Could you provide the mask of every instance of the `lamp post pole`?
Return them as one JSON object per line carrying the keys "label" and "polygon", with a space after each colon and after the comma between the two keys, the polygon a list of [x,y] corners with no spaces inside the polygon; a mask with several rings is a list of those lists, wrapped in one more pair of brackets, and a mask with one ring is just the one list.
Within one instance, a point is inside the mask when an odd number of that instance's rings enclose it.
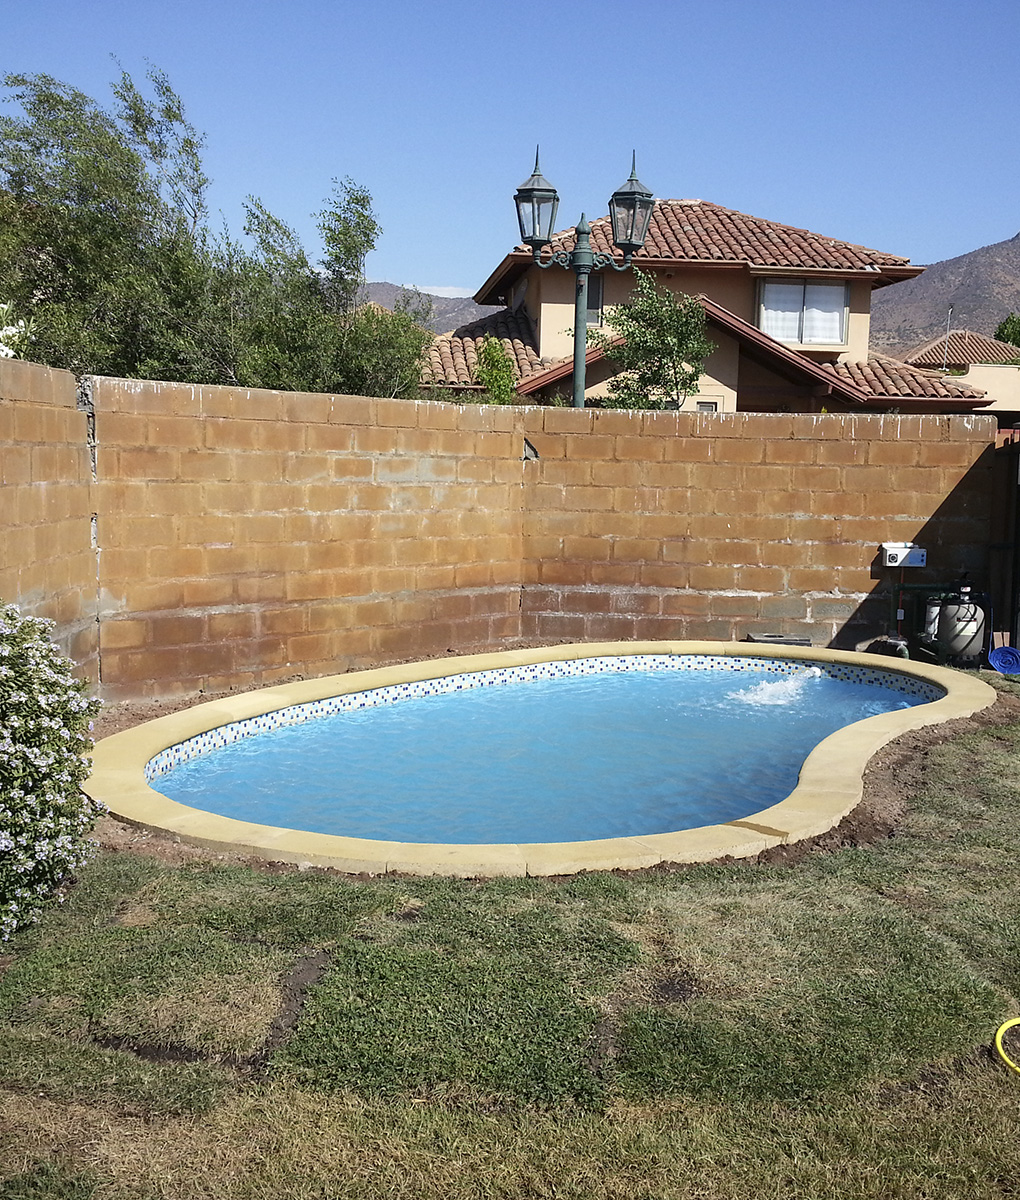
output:
{"label": "lamp post pole", "polygon": [[534,264],[544,270],[554,265],[573,270],[576,276],[573,366],[573,407],[585,408],[585,393],[588,293],[588,280],[592,270],[610,269],[621,272],[629,268],[634,254],[643,246],[654,204],[653,194],[636,178],[636,159],[632,161],[631,176],[610,198],[610,213],[614,245],[623,252],[623,264],[617,264],[611,255],[591,251],[590,230],[583,212],[575,230],[574,250],[555,250],[547,260],[541,261],[541,251],[551,240],[559,199],[555,189],[541,176],[537,149],[534,174],[514,193],[522,239],[532,250]]}

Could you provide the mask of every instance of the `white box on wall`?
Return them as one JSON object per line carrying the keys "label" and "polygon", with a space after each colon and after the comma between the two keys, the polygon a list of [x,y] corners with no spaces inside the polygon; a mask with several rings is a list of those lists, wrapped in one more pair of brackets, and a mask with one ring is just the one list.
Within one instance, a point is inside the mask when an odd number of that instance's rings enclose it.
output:
{"label": "white box on wall", "polygon": [[927,552],[912,542],[888,542],[881,545],[883,557],[883,565],[887,567],[926,567]]}

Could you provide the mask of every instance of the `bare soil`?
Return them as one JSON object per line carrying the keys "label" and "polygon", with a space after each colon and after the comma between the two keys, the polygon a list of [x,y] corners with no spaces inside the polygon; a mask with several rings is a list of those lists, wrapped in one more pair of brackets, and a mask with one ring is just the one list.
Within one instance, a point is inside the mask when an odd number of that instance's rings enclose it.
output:
{"label": "bare soil", "polygon": [[[1020,722],[1020,698],[1000,691],[995,704],[973,716],[905,734],[887,745],[872,758],[864,777],[864,795],[859,805],[832,830],[811,839],[765,851],[752,861],[773,865],[795,865],[809,854],[870,845],[894,834],[906,811],[910,798],[923,787],[931,749],[948,741],[992,727]],[[109,815],[98,821],[93,837],[105,848],[145,853],[173,865],[197,861],[245,863],[256,869],[276,873],[301,869],[291,864],[275,863],[249,856],[192,846],[163,835],[129,825]],[[185,698],[149,699],[106,706],[95,721],[95,736],[97,740],[145,722],[230,694],[220,693]],[[647,871],[685,870],[682,864],[662,864]]]}

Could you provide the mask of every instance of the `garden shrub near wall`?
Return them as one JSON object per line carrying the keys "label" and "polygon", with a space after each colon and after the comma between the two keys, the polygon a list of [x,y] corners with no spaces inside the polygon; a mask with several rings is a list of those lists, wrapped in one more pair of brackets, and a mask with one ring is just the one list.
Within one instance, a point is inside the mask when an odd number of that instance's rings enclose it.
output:
{"label": "garden shrub near wall", "polygon": [[86,685],[72,676],[72,662],[61,655],[48,636],[52,622],[22,615],[16,606],[3,604],[0,608],[0,941],[6,940],[18,927],[37,919],[47,901],[55,895],[62,881],[88,858],[93,845],[86,840],[102,807],[81,791],[90,767],[84,752],[92,745],[89,730],[100,703],[86,696]]}

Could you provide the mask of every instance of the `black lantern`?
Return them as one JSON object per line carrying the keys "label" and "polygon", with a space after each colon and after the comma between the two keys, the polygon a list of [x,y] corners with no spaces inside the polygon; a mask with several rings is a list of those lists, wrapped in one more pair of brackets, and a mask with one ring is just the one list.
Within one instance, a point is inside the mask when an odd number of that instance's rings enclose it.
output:
{"label": "black lantern", "polygon": [[632,256],[643,246],[654,204],[653,196],[636,177],[636,156],[632,159],[631,176],[613,195],[609,204],[614,244],[623,252],[623,264],[617,263],[611,253],[593,252],[590,242],[590,228],[583,214],[574,229],[574,244],[571,250],[550,248],[550,255],[543,261],[541,251],[551,239],[558,205],[558,196],[554,188],[540,174],[537,149],[534,174],[514,193],[522,241],[531,247],[534,265],[544,270],[554,265],[573,270],[576,276],[573,369],[573,407],[583,408],[585,403],[588,283],[592,271],[612,270],[621,272],[630,268]]}
{"label": "black lantern", "polygon": [[522,241],[536,252],[551,239],[556,217],[559,199],[556,190],[540,173],[538,151],[536,147],[536,160],[533,175],[521,185],[515,194],[515,199]]}
{"label": "black lantern", "polygon": [[653,194],[636,178],[636,154],[632,159],[632,171],[629,179],[615,191],[610,200],[610,213],[614,245],[622,251],[627,261],[643,246],[654,205]]}

